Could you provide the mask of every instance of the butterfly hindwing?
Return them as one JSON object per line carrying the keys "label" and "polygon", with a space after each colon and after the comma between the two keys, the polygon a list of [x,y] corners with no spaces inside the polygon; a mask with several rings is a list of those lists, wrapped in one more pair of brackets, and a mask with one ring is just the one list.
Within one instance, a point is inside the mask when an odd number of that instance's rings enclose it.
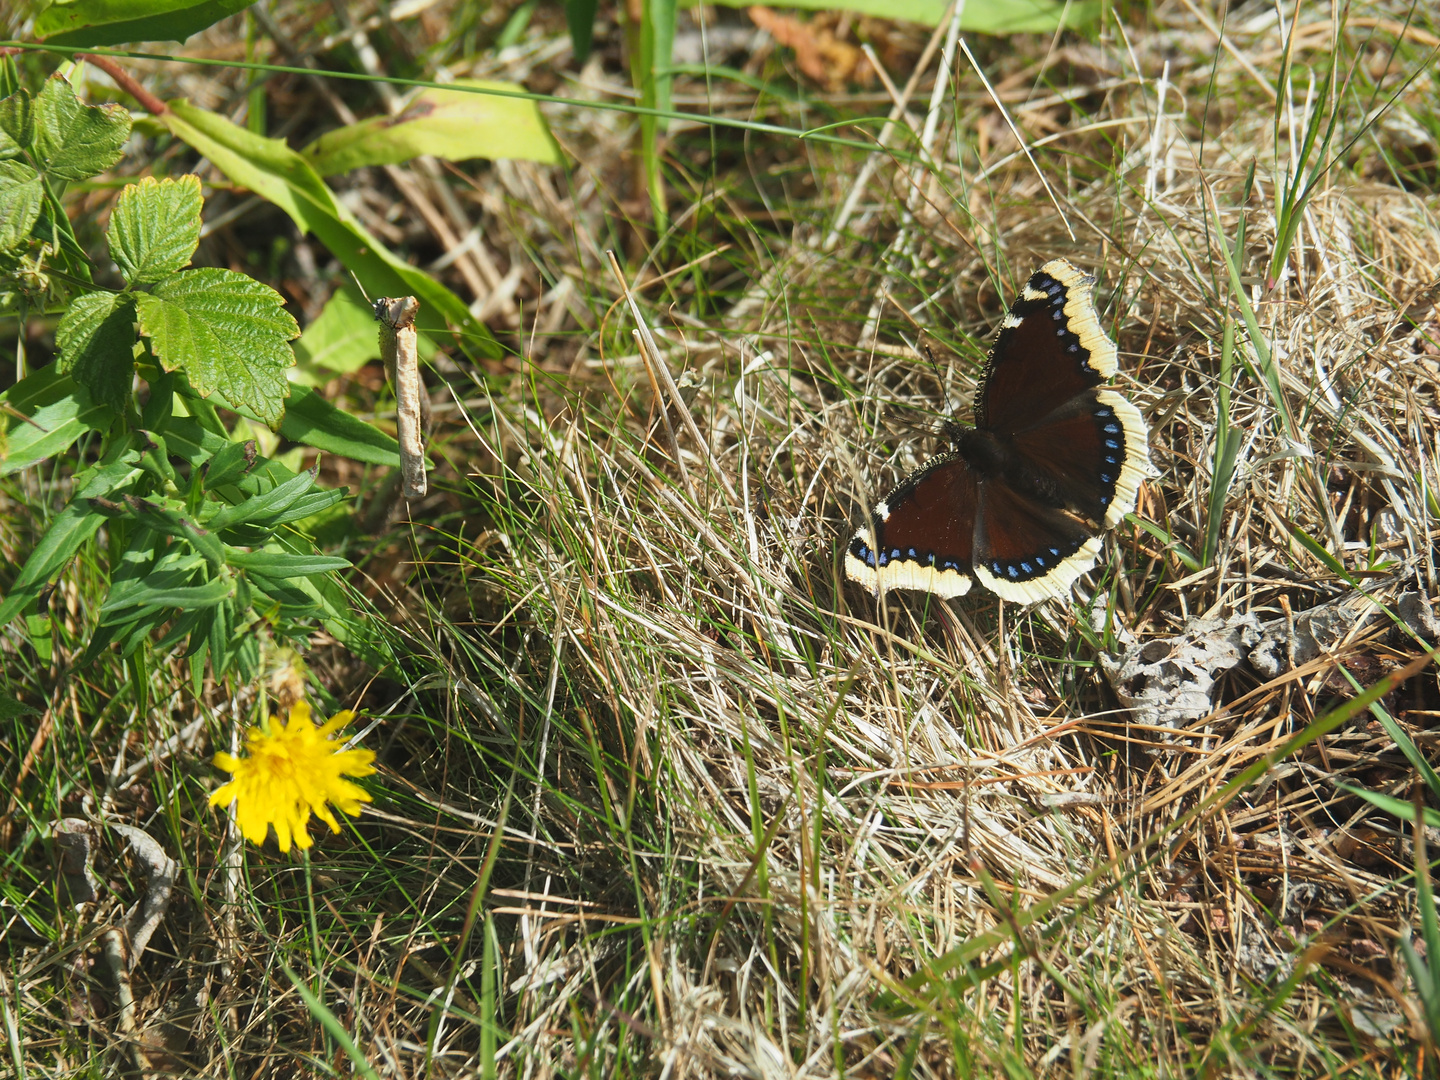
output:
{"label": "butterfly hindwing", "polygon": [[1099,540],[1084,523],[1062,510],[1042,505],[1001,482],[982,483],[982,518],[976,531],[974,570],[977,580],[1002,598],[1026,604],[1067,592],[1075,579],[1094,565],[1100,548]]}
{"label": "butterfly hindwing", "polygon": [[975,472],[964,459],[953,453],[938,455],[905,480],[876,505],[869,527],[858,530],[852,539],[845,559],[847,576],[876,593],[891,588],[921,589],[946,598],[965,594],[971,585],[971,564],[978,495]]}

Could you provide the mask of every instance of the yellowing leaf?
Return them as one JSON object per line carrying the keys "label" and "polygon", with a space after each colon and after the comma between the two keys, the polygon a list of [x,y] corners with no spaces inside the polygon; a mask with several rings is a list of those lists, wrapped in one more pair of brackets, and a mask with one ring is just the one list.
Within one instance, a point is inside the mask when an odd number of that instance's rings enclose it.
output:
{"label": "yellowing leaf", "polygon": [[[424,154],[454,161],[473,159],[523,159],[548,164],[560,163],[559,152],[535,101],[464,90],[431,88],[425,91],[397,116],[372,118],[325,134],[302,151],[319,173],[329,175],[348,172],[358,167],[400,163]],[[477,80],[458,80],[453,86],[516,92],[522,89],[512,84]]]}
{"label": "yellowing leaf", "polygon": [[477,321],[460,298],[425,272],[404,262],[361,227],[305,159],[281,140],[261,137],[208,110],[198,108],[183,99],[170,102],[168,110],[158,118],[176,136],[206,157],[235,183],[244,186],[283,209],[303,231],[313,232],[346,267],[357,275],[372,295],[416,296],[423,304],[417,326],[438,338],[453,328],[468,355],[498,357],[502,351],[485,326]]}
{"label": "yellowing leaf", "polygon": [[[1100,0],[1081,0],[1067,4],[1058,0],[985,0],[966,4],[961,15],[961,30],[1001,36],[1016,33],[1050,33],[1061,26],[1076,27],[1094,24],[1099,19]],[[803,0],[785,0],[784,4],[777,3],[758,5],[817,10],[845,10],[887,18],[903,19],[931,26],[937,25],[950,6],[946,0]],[[755,7],[754,0],[719,0],[725,7]]]}
{"label": "yellowing leaf", "polygon": [[150,41],[184,41],[191,35],[248,6],[250,0],[55,0],[36,17],[34,27],[36,35],[49,43],[79,46],[97,46]]}
{"label": "yellowing leaf", "polygon": [[327,369],[320,379],[332,377],[330,373],[352,373],[369,361],[379,359],[378,326],[373,310],[348,289],[342,288],[335,292],[325,306],[320,316],[306,328],[294,347],[298,365],[302,368],[317,367]]}

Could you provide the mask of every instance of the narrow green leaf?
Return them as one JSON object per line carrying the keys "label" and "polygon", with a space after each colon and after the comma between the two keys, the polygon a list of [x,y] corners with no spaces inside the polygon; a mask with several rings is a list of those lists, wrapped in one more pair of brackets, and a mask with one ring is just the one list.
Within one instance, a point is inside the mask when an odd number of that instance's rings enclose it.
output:
{"label": "narrow green leaf", "polygon": [[229,549],[226,556],[229,565],[243,570],[257,572],[279,580],[335,571],[349,568],[352,564],[347,560],[335,557],[314,555],[304,556],[282,551],[269,550],[246,552]]}
{"label": "narrow green leaf", "polygon": [[257,458],[257,445],[254,439],[241,443],[231,443],[214,455],[204,467],[204,483],[207,490],[212,490],[235,482],[252,469]]}
{"label": "narrow green leaf", "polygon": [[673,79],[670,69],[673,58],[673,47],[676,28],[677,6],[676,0],[647,0],[648,17],[652,27],[653,43],[652,59],[654,66],[649,76],[654,80],[654,102],[657,109],[668,112],[672,109],[672,87]]}
{"label": "narrow green leaf", "polygon": [[1184,543],[1173,537],[1160,525],[1131,514],[1126,520],[1131,520],[1165,545],[1167,549],[1172,550],[1190,572],[1197,572],[1204,567],[1198,557],[1187,548]]}
{"label": "narrow green leaf", "polygon": [[206,609],[197,609],[184,613],[174,621],[171,627],[156,644],[156,651],[162,653],[191,633],[207,618]]}
{"label": "narrow green leaf", "polygon": [[33,102],[27,90],[20,88],[0,101],[0,157],[12,157],[17,155],[22,148],[29,148],[33,140]]}
{"label": "narrow green leaf", "polygon": [[145,177],[123,190],[111,215],[107,232],[110,251],[125,278],[131,285],[155,284],[188,264],[199,243],[203,200],[198,177],[190,173],[178,179]]}
{"label": "narrow green leaf", "polygon": [[94,401],[86,390],[52,364],[28,376],[0,395],[0,399],[7,407],[0,416],[0,422],[9,422],[6,437],[0,441],[0,476],[11,474],[64,451],[87,430],[103,431],[109,429],[114,417],[113,409]]}
{"label": "narrow green leaf", "polygon": [[319,394],[305,387],[293,386],[285,415],[280,426],[280,434],[285,438],[358,461],[391,467],[399,467],[398,443],[393,437],[337,408]]}
{"label": "narrow green leaf", "polygon": [[29,238],[31,230],[39,217],[44,198],[43,182],[39,174],[22,162],[10,160],[0,160],[0,253],[20,246]]}
{"label": "narrow green leaf", "polygon": [[358,1072],[369,1080],[379,1080],[379,1075],[360,1050],[338,1018],[287,965],[281,964],[282,970],[303,1000],[311,1013],[349,1057]]}
{"label": "narrow green leaf", "polygon": [[303,231],[313,233],[363,282],[368,293],[375,296],[416,296],[421,302],[417,328],[438,338],[454,330],[468,355],[495,358],[501,354],[500,346],[459,297],[431,277],[396,257],[357,223],[303,157],[280,140],[263,138],[183,99],[171,102],[168,111],[158,118],[177,137],[202,154],[234,182],[281,207]]}
{"label": "narrow green leaf", "polygon": [[141,470],[135,467],[140,455],[136,450],[125,450],[115,462],[83,470],[74,477],[75,489],[73,500],[88,499],[105,496],[125,487],[141,474]]}
{"label": "narrow green leaf", "polygon": [[119,161],[132,124],[128,111],[118,104],[84,105],[64,77],[56,73],[47,80],[34,104],[34,147],[42,169],[50,177],[64,181],[79,181],[101,173]]}
{"label": "narrow green leaf", "polygon": [[[1361,798],[1380,809],[1401,819],[1413,823],[1415,816],[1414,804],[1409,801],[1354,786],[1344,782],[1337,781],[1336,786],[1350,794]],[[1424,811],[1425,825],[1432,827],[1440,827],[1440,811],[1425,806]]]}
{"label": "narrow green leaf", "polygon": [[1342,562],[1306,533],[1297,524],[1287,521],[1291,536],[1301,545],[1341,579],[1358,588],[1359,584],[1346,568]]}
{"label": "narrow green leaf", "polygon": [[274,289],[244,275],[227,269],[205,268],[175,274],[160,283],[152,294],[136,294],[139,323],[165,370],[183,370],[190,385],[203,396],[216,391],[228,401],[246,406],[273,429],[279,426],[289,385],[284,371],[295,362],[288,341],[299,335],[299,328]]}
{"label": "narrow green leaf", "polygon": [[[398,115],[372,118],[328,132],[301,151],[320,175],[344,174],[360,167],[401,163],[426,154],[452,161],[476,159],[519,159],[557,165],[562,158],[535,101],[447,88],[425,90]],[[453,86],[516,92],[522,88],[510,83],[478,80],[456,80]]]}
{"label": "narrow green leaf", "polygon": [[105,46],[156,41],[184,41],[192,35],[249,6],[250,0],[56,0],[35,19],[35,35],[49,43],[85,47]]}
{"label": "narrow green leaf", "polygon": [[225,560],[225,547],[213,533],[199,526],[187,516],[164,501],[127,496],[124,501],[136,518],[149,528],[159,533],[186,540],[198,555],[203,557],[212,570],[218,570]]}
{"label": "narrow green leaf", "polygon": [[343,500],[346,494],[346,489],[330,489],[313,492],[299,499],[282,511],[264,519],[263,524],[271,528],[312,517],[323,512]]}
{"label": "narrow green leaf", "polygon": [[53,576],[58,573],[81,546],[98,530],[104,519],[92,511],[86,501],[77,499],[73,501],[55,517],[49,528],[26,560],[9,592],[0,603],[0,626],[7,624],[38,597]]}
{"label": "narrow green leaf", "polygon": [[582,65],[588,58],[592,46],[594,25],[598,7],[598,0],[564,0],[565,15],[572,42],[572,51],[577,64]]}
{"label": "narrow green leaf", "polygon": [[75,297],[56,329],[56,342],[59,353],[57,369],[71,374],[76,383],[86,388],[93,399],[115,409],[123,408],[133,385],[136,310],[131,294],[92,292]]}
{"label": "narrow green leaf", "polygon": [[267,514],[278,513],[288,508],[314,485],[315,471],[311,470],[299,474],[289,481],[264,494],[254,496],[241,504],[225,507],[203,521],[205,527],[213,532],[218,532],[236,525],[258,519]]}
{"label": "narrow green leaf", "polygon": [[102,608],[102,623],[113,624],[116,620],[114,615],[131,607],[142,604],[158,609],[175,608],[196,609],[216,606],[230,596],[234,584],[218,577],[198,585],[170,584],[173,574],[156,573],[141,583],[117,597],[114,589]]}

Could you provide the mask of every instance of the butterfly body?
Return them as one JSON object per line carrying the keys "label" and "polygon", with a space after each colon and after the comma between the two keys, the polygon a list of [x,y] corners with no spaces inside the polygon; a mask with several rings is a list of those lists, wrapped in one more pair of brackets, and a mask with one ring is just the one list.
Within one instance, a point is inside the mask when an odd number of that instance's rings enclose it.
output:
{"label": "butterfly body", "polygon": [[847,575],[877,594],[889,588],[920,589],[946,598],[965,594],[975,579],[1005,599],[1028,602],[1065,594],[1078,576],[1093,566],[1100,549],[1099,533],[1115,525],[1134,507],[1138,486],[1148,468],[1147,430],[1137,409],[1104,383],[1116,370],[1116,350],[1101,326],[1090,298],[1094,279],[1063,259],[1055,259],[1033,274],[1003,321],[977,392],[974,428],[946,422],[951,449],[927,461],[876,504],[869,525],[855,532],[845,559]]}

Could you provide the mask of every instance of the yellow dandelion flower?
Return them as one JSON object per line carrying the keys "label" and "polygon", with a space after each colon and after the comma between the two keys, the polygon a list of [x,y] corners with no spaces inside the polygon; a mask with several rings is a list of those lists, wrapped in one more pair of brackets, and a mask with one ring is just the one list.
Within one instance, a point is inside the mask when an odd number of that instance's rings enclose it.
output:
{"label": "yellow dandelion flower", "polygon": [[209,797],[212,807],[236,803],[235,818],[246,840],[262,845],[273,824],[281,852],[289,853],[292,839],[303,850],[314,844],[306,829],[312,811],[337,834],[341,827],[326,803],[331,803],[348,815],[359,816],[362,802],[371,801],[368,793],[343,777],[374,774],[374,751],[361,749],[346,750],[330,736],[353,720],[354,712],[344,710],[319,727],[312,724],[309,704],[301,700],[290,707],[286,724],[271,716],[268,728],[252,728],[246,735],[247,756],[239,759],[225,752],[215,753],[212,764],[234,776]]}

